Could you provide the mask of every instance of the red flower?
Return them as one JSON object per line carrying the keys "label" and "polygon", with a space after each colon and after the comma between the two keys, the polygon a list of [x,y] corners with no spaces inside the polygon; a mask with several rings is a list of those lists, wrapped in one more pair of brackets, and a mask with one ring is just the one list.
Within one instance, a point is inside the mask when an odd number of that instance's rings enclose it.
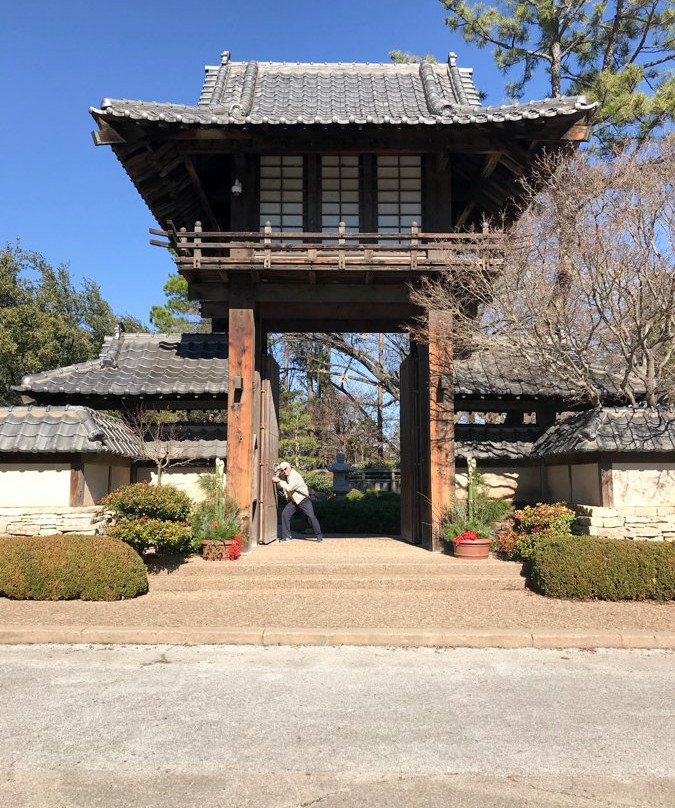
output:
{"label": "red flower", "polygon": [[218,527],[218,522],[214,520],[215,521],[211,521],[211,526],[215,528]]}
{"label": "red flower", "polygon": [[455,544],[459,544],[463,541],[474,541],[478,538],[478,534],[472,531],[467,530],[455,537]]}

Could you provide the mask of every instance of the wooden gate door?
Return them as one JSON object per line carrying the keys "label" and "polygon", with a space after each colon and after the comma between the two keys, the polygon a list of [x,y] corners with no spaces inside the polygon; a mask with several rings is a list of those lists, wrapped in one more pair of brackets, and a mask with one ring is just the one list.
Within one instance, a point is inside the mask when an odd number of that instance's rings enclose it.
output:
{"label": "wooden gate door", "polygon": [[258,486],[259,495],[258,510],[257,543],[265,544],[277,539],[277,507],[276,488],[272,480],[274,464],[278,461],[279,429],[278,418],[279,396],[279,367],[273,357],[268,355],[263,358],[263,371],[260,390],[260,408],[261,416],[259,429]]}
{"label": "wooden gate door", "polygon": [[413,344],[411,348],[411,354],[401,363],[400,378],[401,387],[400,410],[401,459],[401,535],[407,541],[427,547],[431,547],[431,531],[429,455],[430,451],[429,436],[429,408],[428,361],[425,349]]}

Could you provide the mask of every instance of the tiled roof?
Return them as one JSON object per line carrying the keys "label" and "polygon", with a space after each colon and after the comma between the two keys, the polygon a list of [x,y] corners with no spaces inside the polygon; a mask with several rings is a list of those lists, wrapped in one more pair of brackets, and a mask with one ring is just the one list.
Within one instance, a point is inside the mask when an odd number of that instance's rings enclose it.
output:
{"label": "tiled roof", "polygon": [[25,377],[14,389],[22,393],[71,396],[103,396],[112,397],[154,395],[173,396],[226,395],[228,386],[227,334],[191,334],[177,335],[117,332],[114,336],[106,337],[98,359]]}
{"label": "tiled roof", "polygon": [[455,424],[455,456],[466,459],[469,455],[477,460],[512,460],[528,458],[537,439],[542,432],[541,427],[533,426],[505,426],[501,424],[481,424],[477,425],[463,424]]}
{"label": "tiled roof", "polygon": [[0,408],[0,452],[7,453],[25,452],[32,453],[106,453],[132,458],[140,456],[142,448],[139,440],[124,422],[119,419],[86,407],[76,406],[26,406]]}
{"label": "tiled roof", "polygon": [[[453,366],[453,384],[455,395],[471,398],[480,396],[491,397],[555,398],[572,401],[578,399],[580,395],[579,390],[567,385],[554,377],[530,366],[509,355],[507,351],[492,350],[476,352],[466,359],[456,360]],[[609,374],[598,369],[594,373],[596,383],[606,396],[612,398],[621,398],[616,378]]]}
{"label": "tiled roof", "polygon": [[[175,424],[166,424],[166,433],[163,437],[164,441],[170,443],[172,456],[177,459],[194,460],[213,460],[217,458],[227,458],[227,448],[226,433],[227,429],[226,424],[177,423]],[[153,452],[157,451],[152,441],[147,444],[149,456],[153,457]]]}
{"label": "tiled roof", "polygon": [[668,453],[675,462],[675,408],[640,408],[619,407],[615,408],[598,408],[570,415],[554,423],[537,441],[534,447],[533,456],[541,457],[581,453],[604,452],[632,453],[637,452]]}
{"label": "tiled roof", "polygon": [[190,105],[103,98],[99,109],[90,109],[93,117],[111,120],[122,118],[197,126],[325,124],[467,124],[496,123],[570,115],[595,108],[584,96],[568,97],[525,103],[482,107],[473,81],[471,69],[456,67],[455,54],[450,54],[448,64],[435,64],[424,61],[418,64],[231,62],[226,51],[220,66],[206,67],[206,78],[198,105]]}

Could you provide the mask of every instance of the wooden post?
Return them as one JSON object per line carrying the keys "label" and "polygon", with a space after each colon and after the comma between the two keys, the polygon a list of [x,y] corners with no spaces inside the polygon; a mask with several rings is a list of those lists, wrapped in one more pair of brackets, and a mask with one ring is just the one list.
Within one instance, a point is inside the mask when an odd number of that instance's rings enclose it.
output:
{"label": "wooden post", "polygon": [[229,312],[229,330],[228,369],[229,373],[227,439],[227,487],[241,509],[250,515],[253,486],[253,455],[254,443],[253,424],[254,408],[257,403],[254,399],[254,382],[256,347],[256,335],[254,311],[250,290],[237,283],[232,285]]}
{"label": "wooden post", "polygon": [[453,392],[449,382],[443,382],[452,376],[452,322],[450,313],[431,310],[429,314],[429,405],[431,532],[431,550],[442,550],[442,524],[444,513],[453,500],[455,483],[454,452],[454,405]]}
{"label": "wooden post", "polygon": [[69,507],[81,507],[84,503],[85,484],[82,459],[79,455],[71,461],[70,480],[70,484]]}
{"label": "wooden post", "polygon": [[202,249],[201,251],[202,240],[200,235],[202,231],[202,225],[201,221],[196,221],[194,228],[195,236],[194,240],[193,265],[195,269],[199,269],[201,267]]}

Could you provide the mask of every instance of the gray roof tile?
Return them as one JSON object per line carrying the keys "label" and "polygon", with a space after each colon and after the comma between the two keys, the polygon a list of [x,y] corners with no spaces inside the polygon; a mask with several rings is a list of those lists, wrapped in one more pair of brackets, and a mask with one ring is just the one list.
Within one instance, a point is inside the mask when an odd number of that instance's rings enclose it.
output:
{"label": "gray roof tile", "polygon": [[[507,350],[478,351],[466,359],[457,359],[453,366],[453,385],[456,396],[473,397],[500,397],[549,398],[573,401],[579,399],[579,390],[567,385],[554,377],[521,361],[516,357],[509,355]],[[617,378],[597,368],[594,372],[595,381],[606,397],[614,399],[621,398]]]}
{"label": "gray roof tile", "polygon": [[[182,423],[166,424],[166,434],[162,436],[163,440],[170,443],[173,455],[178,458],[188,460],[213,460],[217,458],[226,458],[227,450],[226,433],[227,429],[225,424]],[[155,449],[153,442],[149,442],[148,447],[150,457]]]}
{"label": "gray roof tile", "polygon": [[0,408],[0,453],[106,453],[132,458],[140,456],[142,448],[139,440],[126,424],[118,418],[81,406],[28,406]]}
{"label": "gray roof tile", "polygon": [[675,462],[675,407],[645,408],[618,407],[614,408],[599,408],[570,415],[557,421],[538,439],[534,447],[533,456],[542,457],[580,453],[607,452],[627,453],[652,452],[670,455]]}
{"label": "gray roof tile", "polygon": [[455,455],[465,459],[470,456],[477,460],[511,460],[524,459],[530,456],[535,442],[541,433],[541,427],[525,425],[521,426],[506,426],[499,424],[483,424],[477,425],[455,424]]}
{"label": "gray roof tile", "polygon": [[452,53],[447,64],[422,63],[418,64],[230,62],[228,53],[220,66],[206,67],[206,77],[198,105],[188,105],[103,98],[100,109],[92,108],[93,117],[110,119],[123,118],[190,125],[331,124],[446,124],[495,123],[573,114],[596,107],[582,96],[497,106],[481,106],[470,69],[457,67]]}
{"label": "gray roof tile", "polygon": [[225,396],[228,388],[227,339],[226,334],[193,334],[177,335],[155,334],[129,334],[122,332],[106,338],[98,359],[25,377],[14,389],[20,392],[41,395],[127,397],[152,395],[175,396],[196,396],[200,395]]}

